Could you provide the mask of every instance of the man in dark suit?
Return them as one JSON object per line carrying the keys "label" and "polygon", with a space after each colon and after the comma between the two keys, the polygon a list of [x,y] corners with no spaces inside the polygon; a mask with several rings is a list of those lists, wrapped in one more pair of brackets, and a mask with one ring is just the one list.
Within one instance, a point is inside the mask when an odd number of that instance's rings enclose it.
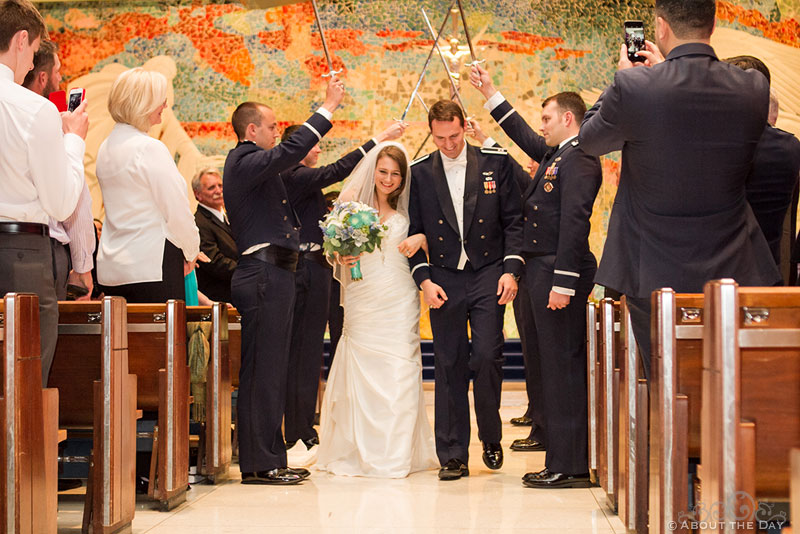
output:
{"label": "man in dark suit", "polygon": [[[425,302],[429,306],[435,357],[435,433],[437,454],[441,464],[439,479],[450,480],[468,475],[468,449],[470,434],[468,395],[470,371],[474,372],[473,391],[480,439],[483,443],[483,461],[491,469],[499,469],[503,462],[499,409],[502,380],[503,344],[502,330],[505,305],[516,297],[518,277],[524,263],[520,254],[522,231],[520,203],[513,162],[504,149],[473,147],[464,142],[465,124],[463,112],[454,102],[442,100],[431,106],[428,118],[433,140],[439,150],[412,162],[409,235],[424,233],[428,243],[428,259],[422,249],[409,259],[414,279],[424,293]],[[471,351],[467,324],[472,332]]]}
{"label": "man in dark suit", "polygon": [[[647,378],[650,371],[650,292],[668,286],[679,292],[701,292],[706,281],[730,276],[742,285],[773,285],[781,279],[762,233],[745,199],[745,184],[757,145],[766,124],[769,101],[769,84],[761,73],[742,70],[719,61],[709,43],[715,22],[716,3],[712,0],[656,0],[656,45],[647,42],[647,50],[640,52],[650,66],[632,68],[623,44],[616,78],[584,118],[579,138],[582,149],[595,156],[622,149],[622,170],[602,258],[595,281],[626,295]],[[659,52],[667,54],[666,61],[660,62]]]}
{"label": "man in dark suit", "polygon": [[[747,200],[769,245],[772,254],[777,266],[781,267],[781,242],[786,214],[791,204],[800,171],[800,141],[792,134],[775,127],[777,112],[774,117],[770,116],[758,144],[751,171],[746,184]],[[737,56],[723,60],[744,70],[754,69],[763,74],[769,83],[771,80],[770,71],[762,61],[752,56]],[[771,96],[770,110],[772,110],[772,102],[776,97]]]}
{"label": "man in dark suit", "polygon": [[[290,344],[284,429],[287,449],[301,439],[308,450],[320,442],[314,424],[318,387],[322,362],[324,334],[327,321],[331,286],[331,270],[322,250],[323,238],[319,223],[328,211],[322,189],[345,179],[366,154],[379,143],[398,138],[405,128],[405,123],[396,123],[332,164],[315,168],[321,151],[319,144],[315,145],[302,161],[280,173],[289,196],[289,200],[300,221],[300,250],[296,273],[292,334]],[[284,130],[282,142],[287,140],[302,126],[293,124]]]}
{"label": "man in dark suit", "polygon": [[275,112],[262,103],[246,102],[236,108],[231,121],[239,142],[227,157],[224,170],[224,198],[240,257],[232,279],[232,301],[242,315],[242,347],[238,404],[239,440],[239,461],[243,484],[295,484],[308,477],[308,470],[287,468],[286,450],[281,428],[285,405],[288,356],[294,298],[294,276],[299,248],[299,222],[291,205],[280,173],[300,162],[331,127],[332,112],[338,107],[344,95],[344,84],[334,77],[329,83],[324,104],[286,141],[274,147],[277,134]]}
{"label": "man in dark suit", "polygon": [[214,302],[231,302],[231,280],[237,264],[238,254],[236,246],[227,217],[224,212],[223,183],[219,171],[214,168],[201,169],[192,179],[192,188],[198,203],[194,218],[201,238],[200,248],[209,258],[210,262],[198,262],[197,279],[199,290]]}
{"label": "man in dark suit", "polygon": [[547,450],[544,470],[523,476],[524,485],[537,488],[589,487],[587,440],[586,324],[585,305],[592,288],[597,262],[589,248],[590,220],[594,202],[602,181],[602,170],[598,159],[583,152],[577,137],[586,107],[582,98],[574,92],[563,92],[545,99],[542,105],[542,136],[537,134],[495,88],[487,71],[476,64],[471,70],[471,82],[487,99],[486,107],[501,127],[539,166],[533,180],[523,177],[521,181],[524,223],[523,254],[526,260],[525,282],[529,298],[532,327],[528,333],[531,363],[539,368],[539,383],[532,386],[544,404],[542,429],[534,427],[528,439],[515,443],[517,450]]}

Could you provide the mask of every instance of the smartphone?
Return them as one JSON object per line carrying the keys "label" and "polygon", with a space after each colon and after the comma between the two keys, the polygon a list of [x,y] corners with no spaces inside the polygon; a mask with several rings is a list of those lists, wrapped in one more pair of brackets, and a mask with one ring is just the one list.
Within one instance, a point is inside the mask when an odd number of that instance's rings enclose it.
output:
{"label": "smartphone", "polygon": [[52,92],[48,95],[48,99],[56,106],[59,112],[67,112],[67,99],[66,92],[62,90]]}
{"label": "smartphone", "polygon": [[642,21],[638,20],[629,20],[624,22],[624,38],[628,53],[628,59],[632,62],[644,62],[646,58],[636,55],[637,52],[645,49],[645,44],[644,29]]}
{"label": "smartphone", "polygon": [[85,90],[82,88],[74,88],[70,90],[68,104],[68,111],[72,112],[80,105],[83,100],[85,96]]}

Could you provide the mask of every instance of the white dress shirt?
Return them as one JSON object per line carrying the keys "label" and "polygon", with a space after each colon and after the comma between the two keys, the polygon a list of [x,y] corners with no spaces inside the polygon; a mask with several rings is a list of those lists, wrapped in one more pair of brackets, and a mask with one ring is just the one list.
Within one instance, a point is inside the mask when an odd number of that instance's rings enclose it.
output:
{"label": "white dress shirt", "polygon": [[163,143],[130,125],[118,123],[98,150],[96,172],[102,193],[106,216],[97,257],[98,282],[104,285],[118,285],[162,281],[162,263],[165,238],[182,251],[186,261],[193,261],[199,253],[199,234],[189,205],[185,180],[179,172],[169,151]]}
{"label": "white dress shirt", "polygon": [[457,267],[460,270],[464,269],[468,258],[464,248],[463,241],[464,196],[467,159],[466,154],[467,145],[465,142],[462,150],[456,158],[452,159],[441,153],[442,161],[451,197],[455,211],[459,233],[461,237],[461,253]]}
{"label": "white dress shirt", "polygon": [[73,213],[84,185],[83,162],[85,143],[77,134],[63,134],[61,118],[55,106],[47,99],[15,83],[13,71],[6,65],[0,63],[0,152],[0,221],[14,221],[47,224],[50,217],[62,221]]}
{"label": "white dress shirt", "polygon": [[75,272],[83,274],[91,271],[93,267],[93,255],[96,243],[92,211],[92,198],[85,180],[83,186],[76,209],[67,219],[62,222],[57,221],[51,217],[48,223],[51,237],[55,238],[61,243],[69,246],[72,268]]}

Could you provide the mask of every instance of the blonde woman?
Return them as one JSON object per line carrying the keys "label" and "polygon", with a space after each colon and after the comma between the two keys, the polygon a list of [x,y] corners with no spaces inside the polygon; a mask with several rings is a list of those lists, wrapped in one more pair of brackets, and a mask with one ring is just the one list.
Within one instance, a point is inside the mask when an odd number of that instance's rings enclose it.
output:
{"label": "blonde woman", "polygon": [[193,270],[199,253],[199,235],[188,202],[186,184],[166,146],[146,133],[161,120],[161,114],[167,105],[167,80],[161,73],[135,68],[120,75],[111,87],[107,109],[116,123],[110,135],[99,148],[96,169],[105,207],[106,216],[97,257],[98,280],[106,295],[124,296],[129,302],[163,302],[171,298],[185,300],[184,276]]}

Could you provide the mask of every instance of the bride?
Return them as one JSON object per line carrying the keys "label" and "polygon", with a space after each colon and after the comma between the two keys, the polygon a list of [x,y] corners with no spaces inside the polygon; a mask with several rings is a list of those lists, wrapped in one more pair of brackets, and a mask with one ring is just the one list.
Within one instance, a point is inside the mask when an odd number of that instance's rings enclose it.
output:
{"label": "bride", "polygon": [[[329,375],[321,414],[321,435],[317,463],[319,469],[338,475],[402,478],[413,472],[438,467],[432,431],[426,415],[421,378],[421,360],[419,326],[420,309],[418,291],[409,271],[407,259],[398,249],[408,252],[421,244],[421,238],[406,239],[409,226],[408,207],[410,171],[407,153],[400,143],[386,142],[374,147],[348,178],[339,197],[342,202],[356,200],[375,207],[388,230],[379,249],[360,258],[342,257],[336,266],[336,275],[342,284],[344,315],[343,331]],[[350,279],[349,267],[359,258],[364,279],[354,282]]]}

